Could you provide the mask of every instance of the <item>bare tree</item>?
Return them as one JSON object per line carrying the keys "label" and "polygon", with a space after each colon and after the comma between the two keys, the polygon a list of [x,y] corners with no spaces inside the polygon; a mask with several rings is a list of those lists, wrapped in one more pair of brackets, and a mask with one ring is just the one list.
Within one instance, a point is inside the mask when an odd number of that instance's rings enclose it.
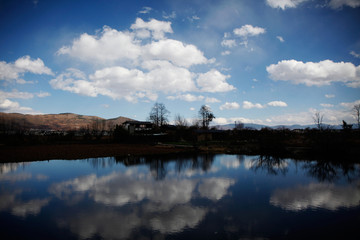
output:
{"label": "bare tree", "polygon": [[149,117],[149,120],[153,122],[153,124],[157,126],[158,127],[164,126],[164,125],[168,124],[168,117],[170,113],[166,108],[164,104],[162,103],[155,103],[152,109],[151,110]]}
{"label": "bare tree", "polygon": [[203,128],[208,128],[209,124],[215,117],[212,112],[209,106],[203,105],[202,105],[199,111],[199,115],[202,125]]}
{"label": "bare tree", "polygon": [[235,129],[238,130],[244,129],[244,123],[243,123],[240,121],[235,121]]}
{"label": "bare tree", "polygon": [[186,119],[179,114],[177,114],[176,116],[175,114],[175,119],[174,121],[176,126],[182,128],[184,128],[188,126],[188,123]]}
{"label": "bare tree", "polygon": [[316,111],[314,114],[313,119],[315,124],[319,130],[322,130],[322,124],[324,115],[323,114],[322,115],[320,111]]}
{"label": "bare tree", "polygon": [[359,130],[360,128],[360,104],[356,104],[356,106],[355,104],[353,108],[354,112],[354,114]]}

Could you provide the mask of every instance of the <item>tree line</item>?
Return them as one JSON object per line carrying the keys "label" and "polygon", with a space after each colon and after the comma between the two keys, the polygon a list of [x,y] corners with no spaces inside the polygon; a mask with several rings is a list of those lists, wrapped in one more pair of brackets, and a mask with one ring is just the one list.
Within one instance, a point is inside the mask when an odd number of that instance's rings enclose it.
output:
{"label": "tree line", "polygon": [[[152,108],[149,115],[148,120],[152,122],[153,123],[155,127],[160,128],[169,124],[169,119],[170,111],[168,110],[167,109],[163,103],[158,103],[156,102]],[[210,107],[206,105],[202,105],[198,112],[198,119],[197,119],[193,122],[193,126],[200,127],[204,129],[208,129],[210,124],[215,118],[215,116],[212,111]],[[183,127],[181,128],[187,127],[190,125],[186,119],[179,114],[176,114],[174,120],[174,125],[178,127]]]}

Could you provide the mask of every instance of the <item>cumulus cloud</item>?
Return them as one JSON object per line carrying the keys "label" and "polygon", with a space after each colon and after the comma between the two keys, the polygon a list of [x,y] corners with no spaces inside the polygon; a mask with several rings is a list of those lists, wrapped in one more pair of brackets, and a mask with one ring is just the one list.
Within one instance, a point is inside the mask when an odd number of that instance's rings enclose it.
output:
{"label": "cumulus cloud", "polygon": [[7,63],[4,61],[0,61],[0,80],[4,80],[10,82],[22,83],[26,83],[26,81],[20,78],[26,73],[53,75],[53,74],[50,68],[46,67],[43,61],[39,58],[38,58],[34,60],[29,57],[31,56],[23,56],[15,61],[14,63]]}
{"label": "cumulus cloud", "polygon": [[351,8],[356,8],[360,6],[360,1],[358,0],[331,0],[328,5],[329,5],[330,8],[334,9],[338,9],[343,7],[344,6],[353,7]]}
{"label": "cumulus cloud", "polygon": [[21,113],[33,113],[33,109],[29,107],[22,107],[18,102],[12,101],[8,99],[0,97],[0,110],[1,112],[14,113],[14,112]]}
{"label": "cumulus cloud", "polygon": [[[98,69],[93,74],[86,74],[80,70],[72,68],[68,69],[49,82],[54,89],[60,89],[87,96],[95,97],[99,95],[109,96],[113,99],[124,99],[130,102],[136,102],[140,99],[156,100],[159,93],[177,95],[168,97],[171,99],[180,98],[190,102],[196,99],[188,92],[221,92],[232,91],[234,87],[226,82],[230,75],[225,75],[214,69],[204,73],[197,73],[190,71],[191,66],[214,63],[215,59],[207,59],[197,47],[191,44],[186,44],[180,41],[166,38],[164,33],[172,33],[171,23],[152,19],[146,22],[139,18],[130,27],[132,31],[120,31],[106,27],[95,35],[83,34],[69,46],[64,46],[58,50],[58,54],[71,56],[85,62],[96,63],[108,66]],[[150,38],[145,40],[142,38]]]}
{"label": "cumulus cloud", "polygon": [[259,109],[264,108],[264,106],[259,103],[254,103],[247,101],[243,101],[243,108],[246,109],[258,108]]}
{"label": "cumulus cloud", "polygon": [[224,110],[239,109],[240,107],[240,105],[236,102],[226,102],[226,103],[220,106],[220,110]]}
{"label": "cumulus cloud", "polygon": [[74,40],[71,46],[64,46],[57,51],[57,55],[67,55],[85,62],[98,63],[104,64],[122,60],[130,60],[135,61],[141,54],[141,48],[138,41],[134,40],[134,35],[128,32],[121,32],[106,26],[104,26],[101,32],[96,35],[90,35],[84,32],[79,38]]}
{"label": "cumulus cloud", "polygon": [[233,30],[233,33],[238,36],[243,37],[256,36],[262,34],[263,34],[267,31],[263,28],[259,27],[255,27],[251,25],[245,25],[240,28],[237,28]]}
{"label": "cumulus cloud", "polygon": [[225,75],[221,73],[217,70],[216,69],[212,69],[208,72],[199,74],[197,81],[198,86],[199,86],[201,91],[208,92],[225,92],[230,91],[235,89],[235,87],[231,85],[226,82],[226,79],[230,77],[230,75]]}
{"label": "cumulus cloud", "polygon": [[349,62],[334,62],[330,60],[326,60],[318,62],[305,62],[294,60],[282,60],[276,64],[272,64],[266,67],[267,72],[269,73],[269,77],[275,81],[288,81],[294,84],[304,84],[307,86],[320,86],[329,85],[335,82],[343,82],[346,86],[356,88],[360,87],[360,66],[356,66]]}
{"label": "cumulus cloud", "polygon": [[149,31],[152,35],[154,39],[163,39],[165,34],[166,33],[173,33],[173,31],[171,27],[171,22],[159,21],[155,19],[152,19],[148,22],[143,21],[141,18],[137,18],[134,24],[132,24],[130,28],[134,30],[142,32],[145,31]]}
{"label": "cumulus cloud", "polygon": [[268,106],[277,107],[287,107],[287,103],[286,103],[282,101],[274,101],[267,103]]}
{"label": "cumulus cloud", "polygon": [[143,50],[144,56],[142,56],[146,59],[157,60],[165,60],[169,61],[178,66],[187,67],[198,64],[204,64],[208,62],[208,61],[200,50],[198,50],[196,46],[190,44],[186,45],[179,41],[171,39],[165,39],[153,42],[145,46]]}
{"label": "cumulus cloud", "polygon": [[283,10],[285,10],[287,8],[295,8],[300,4],[303,2],[309,1],[307,0],[266,0],[266,2],[270,7],[275,8],[279,8]]}

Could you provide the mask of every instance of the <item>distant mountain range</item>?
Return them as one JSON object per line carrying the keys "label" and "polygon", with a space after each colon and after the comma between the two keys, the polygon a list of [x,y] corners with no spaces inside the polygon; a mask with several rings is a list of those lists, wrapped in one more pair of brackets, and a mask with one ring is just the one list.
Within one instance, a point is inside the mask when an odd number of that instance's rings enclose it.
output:
{"label": "distant mountain range", "polygon": [[[77,130],[84,128],[107,130],[114,127],[116,124],[120,125],[126,121],[132,121],[135,119],[120,116],[120,117],[110,119],[106,119],[95,116],[89,116],[70,113],[52,114],[34,115],[15,113],[4,113],[0,112],[0,130],[36,129],[47,130],[58,130],[62,131]],[[291,130],[296,129],[316,128],[317,126],[313,124],[311,125],[283,125],[271,126],[256,124],[249,124],[245,123],[244,128],[259,130],[263,128],[269,128],[273,129],[286,128]],[[230,130],[234,128],[236,124],[228,124],[226,125],[217,125],[216,128],[223,130]],[[341,129],[342,125],[329,125],[323,124],[324,128]]]}
{"label": "distant mountain range", "polygon": [[[258,124],[249,124],[245,123],[243,128],[260,130],[263,128],[279,129],[284,128],[292,130],[297,129],[316,128],[317,128],[317,125],[314,124],[310,125],[282,125],[270,126]],[[235,124],[228,124],[226,125],[217,125],[216,128],[223,130],[230,130],[235,128]],[[323,124],[323,128],[338,129],[342,129],[342,126],[340,125],[333,125]]]}
{"label": "distant mountain range", "polygon": [[110,119],[105,119],[95,116],[88,116],[69,113],[54,114],[34,115],[14,113],[0,113],[0,129],[14,130],[23,129],[59,130],[61,131],[78,130],[82,128],[86,129],[86,128],[102,130],[107,130],[113,127],[117,124],[121,125],[123,122],[134,119],[119,116],[121,117]]}

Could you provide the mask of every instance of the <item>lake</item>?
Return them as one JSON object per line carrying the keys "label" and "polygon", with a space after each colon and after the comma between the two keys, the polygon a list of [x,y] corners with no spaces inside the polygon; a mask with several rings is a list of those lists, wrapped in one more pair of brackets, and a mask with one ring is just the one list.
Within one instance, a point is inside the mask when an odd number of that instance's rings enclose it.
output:
{"label": "lake", "polygon": [[324,161],[298,161],[267,156],[221,155],[187,155],[136,157],[131,156],[77,160],[57,160],[21,163],[0,163],[0,219],[1,239],[360,239],[360,164],[343,164]]}

